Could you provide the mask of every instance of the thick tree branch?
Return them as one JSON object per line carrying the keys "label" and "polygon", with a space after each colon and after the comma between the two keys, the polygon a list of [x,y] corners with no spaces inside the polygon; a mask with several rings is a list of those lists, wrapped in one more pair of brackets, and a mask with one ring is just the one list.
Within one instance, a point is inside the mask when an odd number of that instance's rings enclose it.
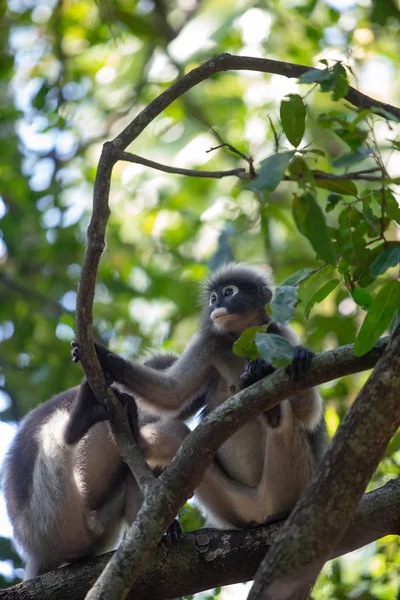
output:
{"label": "thick tree branch", "polygon": [[114,153],[117,159],[134,163],[141,164],[145,166],[165,172],[175,174],[193,177],[208,178],[215,178],[219,179],[225,177],[234,175],[244,179],[246,172],[246,168],[239,168],[223,171],[200,171],[189,169],[167,166],[131,153],[121,151],[121,152]]}
{"label": "thick tree branch", "polygon": [[399,387],[400,383],[400,327],[390,341],[386,351],[378,362],[371,376],[360,392],[342,422],[323,459],[315,478],[308,487],[286,523],[277,542],[262,562],[248,600],[302,600],[306,598],[323,565],[347,529],[350,519],[392,436],[400,425]]}
{"label": "thick tree branch", "polygon": [[[147,496],[133,524],[97,582],[86,597],[91,600],[125,598],[143,566],[149,559],[150,553],[174,518],[180,508],[193,493],[219,446],[243,425],[246,421],[271,408],[283,400],[303,390],[341,376],[371,368],[376,362],[389,341],[384,337],[372,351],[362,357],[354,357],[353,353],[354,345],[349,345],[319,355],[314,358],[308,374],[301,382],[293,383],[281,369],[268,377],[231,397],[204,419],[183,443],[174,460],[158,479],[156,493]],[[193,468],[193,456],[196,456],[196,469]]]}
{"label": "thick tree branch", "polygon": [[[128,600],[161,600],[189,595],[203,590],[244,581],[252,579],[261,560],[273,544],[283,524],[277,524],[253,529],[237,531],[223,531],[207,529],[183,534],[177,544],[166,547],[163,543],[157,546],[128,596]],[[361,547],[386,535],[399,533],[400,480],[396,479],[375,491],[364,495],[341,542],[336,548],[332,556],[338,556]],[[0,600],[19,600],[23,598],[46,600],[60,599],[81,600],[109,559],[109,554],[84,563],[66,567],[4,590],[0,590]]]}

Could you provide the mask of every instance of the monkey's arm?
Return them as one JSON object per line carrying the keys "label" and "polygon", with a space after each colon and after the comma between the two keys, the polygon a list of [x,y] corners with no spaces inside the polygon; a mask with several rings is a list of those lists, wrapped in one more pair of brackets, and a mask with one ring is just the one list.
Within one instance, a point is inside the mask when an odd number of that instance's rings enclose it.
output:
{"label": "monkey's arm", "polygon": [[[314,430],[320,421],[322,416],[322,401],[319,394],[316,389],[312,388],[300,393],[290,398],[290,403],[294,413],[307,429]],[[314,355],[312,351],[302,346],[298,345],[293,348],[294,354],[292,363],[284,370],[290,377],[293,382],[301,381],[307,373]],[[273,373],[276,369],[261,358],[258,358],[253,361],[246,362],[246,369],[241,378],[242,389]],[[269,426],[273,428],[280,426],[282,412],[281,405],[278,405],[266,413]],[[287,327],[280,327],[273,333],[278,333],[290,341],[297,341],[297,337],[292,330]]]}
{"label": "monkey's arm", "polygon": [[[201,392],[212,371],[213,352],[207,345],[201,334],[197,334],[180,357],[168,369],[160,371],[137,361],[128,361],[113,353],[103,346],[96,343],[95,347],[100,364],[104,371],[110,374],[113,380],[118,384],[122,384],[131,392],[140,397],[154,407],[164,409],[177,410],[183,406]],[[79,347],[75,342],[72,357],[76,363],[79,359]]]}

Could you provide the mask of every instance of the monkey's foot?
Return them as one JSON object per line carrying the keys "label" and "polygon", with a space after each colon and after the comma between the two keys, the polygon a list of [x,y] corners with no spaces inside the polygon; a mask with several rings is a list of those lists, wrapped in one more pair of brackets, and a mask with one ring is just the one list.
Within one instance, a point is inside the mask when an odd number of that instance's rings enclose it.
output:
{"label": "monkey's foot", "polygon": [[270,516],[264,521],[264,525],[269,525],[280,522],[286,520],[289,516],[291,512],[291,510],[287,510],[282,512],[276,513]]}
{"label": "monkey's foot", "polygon": [[275,429],[280,425],[282,413],[280,404],[276,405],[276,406],[269,410],[264,413],[267,420],[268,425],[273,429]]}
{"label": "monkey's foot", "polygon": [[180,536],[182,532],[182,530],[178,520],[176,519],[175,519],[168,528],[163,537],[162,540],[165,545],[169,545],[172,543],[176,543]]}
{"label": "monkey's foot", "polygon": [[299,345],[299,346],[294,347],[294,355],[292,363],[287,367],[286,367],[285,371],[290,377],[293,382],[297,382],[302,380],[307,373],[314,355],[312,351],[305,347]]}
{"label": "monkey's foot", "polygon": [[245,372],[241,375],[240,380],[241,384],[241,388],[244,389],[255,383],[261,379],[273,373],[275,369],[272,365],[263,360],[263,359],[259,357],[252,361],[246,361]]}
{"label": "monkey's foot", "polygon": [[104,530],[103,526],[99,520],[97,514],[98,514],[96,510],[91,510],[86,513],[85,517],[86,525],[90,532],[94,534],[99,537],[103,534]]}

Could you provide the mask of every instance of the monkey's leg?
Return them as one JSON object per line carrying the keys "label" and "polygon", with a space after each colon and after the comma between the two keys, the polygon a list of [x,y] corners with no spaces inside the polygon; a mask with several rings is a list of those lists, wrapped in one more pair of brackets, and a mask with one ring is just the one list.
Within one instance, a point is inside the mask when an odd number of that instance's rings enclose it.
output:
{"label": "monkey's leg", "polygon": [[31,489],[26,508],[15,524],[16,536],[28,554],[27,570],[30,575],[54,568],[63,562],[87,552],[96,536],[96,527],[90,528],[95,523],[87,518],[87,509],[82,491],[79,470],[75,472],[76,447],[67,445],[64,441],[64,434],[69,418],[68,412],[60,410],[54,413],[40,429],[38,437],[38,451],[33,469]]}
{"label": "monkey's leg", "polygon": [[207,470],[201,482],[195,492],[195,497],[205,509],[207,516],[207,520],[212,526],[225,529],[240,528],[261,524],[270,513],[265,505],[266,498],[259,499],[259,492],[258,487],[250,487],[234,481],[225,474],[216,462],[213,462]]}

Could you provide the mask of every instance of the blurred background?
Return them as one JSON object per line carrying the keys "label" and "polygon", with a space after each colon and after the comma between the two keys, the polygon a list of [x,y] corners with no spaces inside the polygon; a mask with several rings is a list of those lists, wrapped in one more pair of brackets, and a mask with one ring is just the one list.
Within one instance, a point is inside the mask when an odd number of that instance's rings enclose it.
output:
{"label": "blurred background", "polygon": [[[70,343],[74,336],[75,303],[91,207],[93,182],[103,142],[116,136],[138,112],[180,76],[221,51],[316,66],[321,59],[343,60],[352,70],[352,85],[377,99],[400,105],[398,69],[400,10],[396,0],[236,0],[138,0],[10,0],[0,4],[0,138],[0,461],[14,433],[16,423],[31,408],[80,381],[82,370],[69,360]],[[215,266],[227,260],[241,260],[273,269],[277,284],[299,268],[319,266],[309,242],[295,229],[290,207],[293,190],[290,183],[280,185],[266,204],[233,177],[220,180],[198,179],[167,174],[138,165],[119,162],[114,169],[110,199],[112,212],[107,231],[107,247],[99,268],[94,309],[95,336],[125,356],[141,356],[152,347],[181,351],[196,328],[198,313],[198,282]],[[274,151],[274,137],[269,118],[279,128],[279,103],[288,92],[305,94],[311,89],[281,76],[247,72],[229,72],[212,77],[178,100],[153,121],[130,148],[133,153],[176,167],[216,170],[247,166],[226,148],[206,152],[221,143],[215,133],[257,162]],[[312,595],[315,600],[399,598],[399,539],[390,537],[327,565]],[[304,343],[317,352],[353,341],[364,313],[340,286],[305,319],[299,308],[294,325]],[[316,90],[307,99],[308,111],[305,143],[315,142],[326,154],[315,158],[315,167],[330,171],[330,159],[342,153],[345,143],[318,123],[317,113],[342,107]],[[332,435],[367,375],[362,373],[320,387],[326,403],[328,428]],[[0,517],[0,586],[8,586],[22,576],[21,563],[10,543],[11,532],[1,496]],[[399,474],[400,438],[396,436],[372,481],[370,490]],[[400,164],[385,146],[385,140],[396,137],[397,125],[378,122],[374,131],[390,174],[400,174]],[[226,599],[246,598],[245,586],[233,586],[197,597]],[[182,511],[182,522],[187,530],[201,526],[202,518],[195,508],[188,506]],[[322,204],[329,191],[319,190]]]}

